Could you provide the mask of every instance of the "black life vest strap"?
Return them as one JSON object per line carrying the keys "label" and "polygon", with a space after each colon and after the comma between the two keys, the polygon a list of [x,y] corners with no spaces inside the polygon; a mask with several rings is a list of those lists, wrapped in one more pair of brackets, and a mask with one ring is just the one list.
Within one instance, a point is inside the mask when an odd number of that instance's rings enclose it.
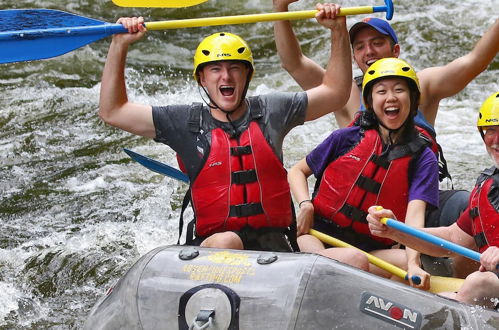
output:
{"label": "black life vest strap", "polygon": [[497,176],[499,176],[495,173],[496,169],[494,165],[493,167],[488,168],[481,171],[480,175],[477,179],[475,185],[480,185],[489,178],[492,177],[494,178],[492,179],[498,179]]}
{"label": "black life vest strap", "polygon": [[257,181],[257,177],[256,172],[253,168],[252,170],[239,171],[233,172],[231,173],[232,179],[232,183],[235,184],[245,184]]}
{"label": "black life vest strap", "polygon": [[364,176],[360,175],[355,184],[364,190],[376,194],[378,194],[381,188],[381,183],[377,182],[371,178]]}
{"label": "black life vest strap", "polygon": [[[199,133],[201,125],[201,115],[203,107],[203,104],[199,102],[195,102],[191,104],[189,111],[188,127],[190,132],[195,133]],[[184,221],[184,213],[188,205],[191,201],[191,189],[190,186],[183,199],[179,222],[179,232],[177,244],[180,244],[180,241],[183,229]],[[192,245],[194,241],[194,230],[195,218],[188,223],[186,234],[186,240],[185,244]],[[206,154],[203,159],[206,160],[207,156]]]}
{"label": "black life vest strap", "polygon": [[250,107],[250,113],[252,120],[258,120],[263,117],[263,114],[262,109],[259,102],[259,98],[257,97],[248,97],[247,99],[249,103]]}
{"label": "black life vest strap", "polygon": [[342,208],[338,211],[348,217],[350,219],[363,223],[367,223],[366,216],[367,218],[368,213],[360,209],[346,203],[341,207]]}
{"label": "black life vest strap", "polygon": [[391,161],[392,160],[404,157],[410,155],[419,155],[423,151],[425,147],[431,145],[431,141],[425,136],[421,133],[419,133],[418,137],[412,140],[408,143],[404,145],[397,146],[391,150],[388,154],[387,159]]}
{"label": "black life vest strap", "polygon": [[240,146],[232,147],[230,148],[230,152],[232,156],[236,156],[247,155],[252,153],[252,149],[250,145],[246,146]]}
{"label": "black life vest strap", "polygon": [[480,248],[484,246],[488,245],[486,238],[483,232],[482,232],[473,236],[475,242],[478,248]]}
{"label": "black life vest strap", "polygon": [[252,216],[264,213],[263,207],[262,207],[261,203],[244,203],[246,204],[231,205],[230,208],[229,216],[232,217],[245,217]]}
{"label": "black life vest strap", "polygon": [[375,154],[372,154],[369,161],[374,163],[376,165],[385,169],[388,169],[391,163],[391,162],[384,157],[383,156],[379,156]]}
{"label": "black life vest strap", "polygon": [[190,108],[189,115],[188,123],[189,131],[195,133],[196,133],[200,132],[201,122],[201,111],[203,107],[203,104],[198,102],[194,102],[196,103],[192,103]]}
{"label": "black life vest strap", "polygon": [[478,208],[474,207],[476,208],[471,208],[469,211],[469,215],[472,219],[479,216],[479,212]]}
{"label": "black life vest strap", "polygon": [[[189,188],[185,195],[183,199],[179,222],[179,232],[177,244],[180,245],[180,240],[182,233],[183,229],[184,219],[183,220],[184,213],[190,201],[191,197],[191,192],[190,188]],[[189,231],[189,223],[188,228],[186,235],[186,244],[190,245],[193,242],[192,229],[190,233]]]}
{"label": "black life vest strap", "polygon": [[450,180],[451,184],[451,189],[453,190],[454,188],[451,175],[448,169],[447,162],[444,156],[442,148],[440,144],[436,143],[438,149],[438,153],[437,160],[438,158],[439,176],[439,181],[443,181],[446,177]]}
{"label": "black life vest strap", "polygon": [[297,224],[295,211],[293,202],[291,199],[292,220],[291,225],[290,225],[285,233],[294,252],[300,252],[300,249],[297,240],[298,235],[297,234]]}

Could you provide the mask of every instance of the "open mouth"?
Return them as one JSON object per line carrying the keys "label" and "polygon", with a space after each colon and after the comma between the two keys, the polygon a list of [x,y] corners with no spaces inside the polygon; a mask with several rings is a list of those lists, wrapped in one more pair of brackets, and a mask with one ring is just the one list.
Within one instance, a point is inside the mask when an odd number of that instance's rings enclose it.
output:
{"label": "open mouth", "polygon": [[226,86],[221,86],[219,89],[221,94],[224,96],[231,96],[233,95],[235,90],[234,87]]}
{"label": "open mouth", "polygon": [[369,66],[370,66],[379,59],[371,59],[367,61],[366,60],[366,65]]}
{"label": "open mouth", "polygon": [[389,107],[391,108],[387,108],[384,110],[385,116],[389,118],[390,119],[396,118],[400,112],[400,110],[399,108]]}

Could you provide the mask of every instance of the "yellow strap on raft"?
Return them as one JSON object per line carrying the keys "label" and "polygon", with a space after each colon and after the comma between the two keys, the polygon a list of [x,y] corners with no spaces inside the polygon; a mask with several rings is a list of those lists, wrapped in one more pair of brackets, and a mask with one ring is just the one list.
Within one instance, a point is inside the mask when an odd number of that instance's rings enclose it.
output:
{"label": "yellow strap on raft", "polygon": [[[406,279],[407,275],[406,271],[377,257],[374,256],[343,241],[320,232],[313,229],[310,229],[309,233],[317,238],[321,241],[330,245],[338,247],[345,247],[354,248],[360,251],[366,255],[370,263],[379,267],[402,279]],[[434,276],[430,276],[430,287],[429,291],[433,293],[446,292],[455,292],[459,290],[465,280],[451,277]]]}

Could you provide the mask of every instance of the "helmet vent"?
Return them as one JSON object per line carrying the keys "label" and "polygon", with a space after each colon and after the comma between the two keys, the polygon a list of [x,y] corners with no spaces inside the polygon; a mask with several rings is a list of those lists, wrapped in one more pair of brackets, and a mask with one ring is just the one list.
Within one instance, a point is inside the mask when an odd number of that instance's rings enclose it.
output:
{"label": "helmet vent", "polygon": [[237,52],[240,54],[242,54],[245,50],[247,48],[243,47],[241,47],[237,49]]}
{"label": "helmet vent", "polygon": [[373,75],[375,72],[375,70],[372,70],[368,71],[368,74]]}
{"label": "helmet vent", "polygon": [[402,69],[405,73],[406,72],[410,71],[410,68],[408,67],[402,67]]}
{"label": "helmet vent", "polygon": [[218,34],[221,36],[225,36],[225,33],[221,32],[223,33]]}
{"label": "helmet vent", "polygon": [[209,56],[210,52],[209,50],[202,50],[202,52],[205,56]]}

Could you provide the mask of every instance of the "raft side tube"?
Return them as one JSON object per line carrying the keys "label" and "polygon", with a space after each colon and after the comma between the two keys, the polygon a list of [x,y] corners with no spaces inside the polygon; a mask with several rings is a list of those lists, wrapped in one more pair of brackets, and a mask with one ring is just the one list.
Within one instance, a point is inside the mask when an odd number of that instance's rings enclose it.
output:
{"label": "raft side tube", "polygon": [[85,324],[85,329],[185,329],[195,323],[198,328],[209,323],[209,329],[316,329],[323,328],[362,329],[368,325],[369,329],[385,329],[393,326],[416,329],[429,328],[499,329],[499,312],[461,303],[382,278],[319,255],[304,253],[281,253],[216,249],[180,246],[167,246],[153,250],[139,259],[108,295],[100,299],[91,312]]}

